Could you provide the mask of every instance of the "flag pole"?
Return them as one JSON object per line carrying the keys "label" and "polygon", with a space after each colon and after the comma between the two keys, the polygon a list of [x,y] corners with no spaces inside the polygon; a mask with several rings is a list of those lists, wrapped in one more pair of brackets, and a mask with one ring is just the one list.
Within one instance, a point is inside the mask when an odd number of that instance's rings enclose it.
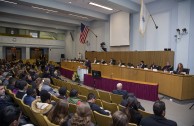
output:
{"label": "flag pole", "polygon": [[90,28],[89,32],[90,31],[95,35],[96,39],[98,37]]}
{"label": "flag pole", "polygon": [[96,37],[96,52],[97,50],[97,38],[98,36],[90,29],[88,30],[92,32],[91,33]]}
{"label": "flag pole", "polygon": [[158,29],[158,27],[155,22],[155,21],[150,13],[149,12],[151,19],[152,17],[152,20],[154,23],[156,29]]}

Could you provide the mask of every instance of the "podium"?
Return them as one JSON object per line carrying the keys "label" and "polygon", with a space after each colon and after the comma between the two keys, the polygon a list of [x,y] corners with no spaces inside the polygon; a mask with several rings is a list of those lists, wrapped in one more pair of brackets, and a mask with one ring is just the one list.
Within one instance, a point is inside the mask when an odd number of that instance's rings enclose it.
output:
{"label": "podium", "polygon": [[80,81],[84,82],[82,81],[84,81],[84,74],[88,74],[88,69],[87,68],[82,66],[83,67],[78,66],[77,71],[77,72],[79,76]]}

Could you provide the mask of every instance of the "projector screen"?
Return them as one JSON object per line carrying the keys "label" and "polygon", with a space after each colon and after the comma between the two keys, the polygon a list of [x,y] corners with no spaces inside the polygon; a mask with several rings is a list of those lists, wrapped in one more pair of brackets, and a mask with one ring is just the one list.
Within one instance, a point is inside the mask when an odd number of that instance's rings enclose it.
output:
{"label": "projector screen", "polygon": [[130,22],[129,17],[130,19],[130,14],[125,12],[117,12],[119,13],[115,13],[110,16],[110,46],[123,46],[130,45],[129,40],[130,23],[129,20]]}

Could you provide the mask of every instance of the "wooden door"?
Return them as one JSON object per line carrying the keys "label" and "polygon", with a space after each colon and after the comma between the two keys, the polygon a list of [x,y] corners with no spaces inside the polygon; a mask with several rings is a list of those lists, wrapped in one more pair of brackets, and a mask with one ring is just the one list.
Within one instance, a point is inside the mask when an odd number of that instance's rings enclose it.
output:
{"label": "wooden door", "polygon": [[6,47],[6,60],[8,61],[12,61],[21,59],[21,53],[22,55],[21,48],[11,47]]}

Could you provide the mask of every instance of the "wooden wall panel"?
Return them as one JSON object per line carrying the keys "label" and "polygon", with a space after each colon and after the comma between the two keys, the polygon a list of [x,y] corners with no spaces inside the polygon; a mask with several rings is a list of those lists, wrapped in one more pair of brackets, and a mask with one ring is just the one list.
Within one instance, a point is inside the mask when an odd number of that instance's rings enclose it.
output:
{"label": "wooden wall panel", "polygon": [[[115,52],[86,52],[86,57],[90,57],[90,59],[92,62],[95,56],[99,60],[103,59],[108,63],[110,62],[110,58],[111,58],[115,59],[118,64],[118,60],[122,59],[120,60],[126,64],[131,63],[136,67],[142,60],[148,65],[148,67],[152,64],[158,65],[162,67],[165,66],[167,61],[169,61],[172,66],[174,63],[174,52],[172,51],[128,51],[124,52],[122,51],[119,51]],[[93,54],[88,54],[88,53],[92,53]],[[93,56],[92,58],[91,56]]]}

